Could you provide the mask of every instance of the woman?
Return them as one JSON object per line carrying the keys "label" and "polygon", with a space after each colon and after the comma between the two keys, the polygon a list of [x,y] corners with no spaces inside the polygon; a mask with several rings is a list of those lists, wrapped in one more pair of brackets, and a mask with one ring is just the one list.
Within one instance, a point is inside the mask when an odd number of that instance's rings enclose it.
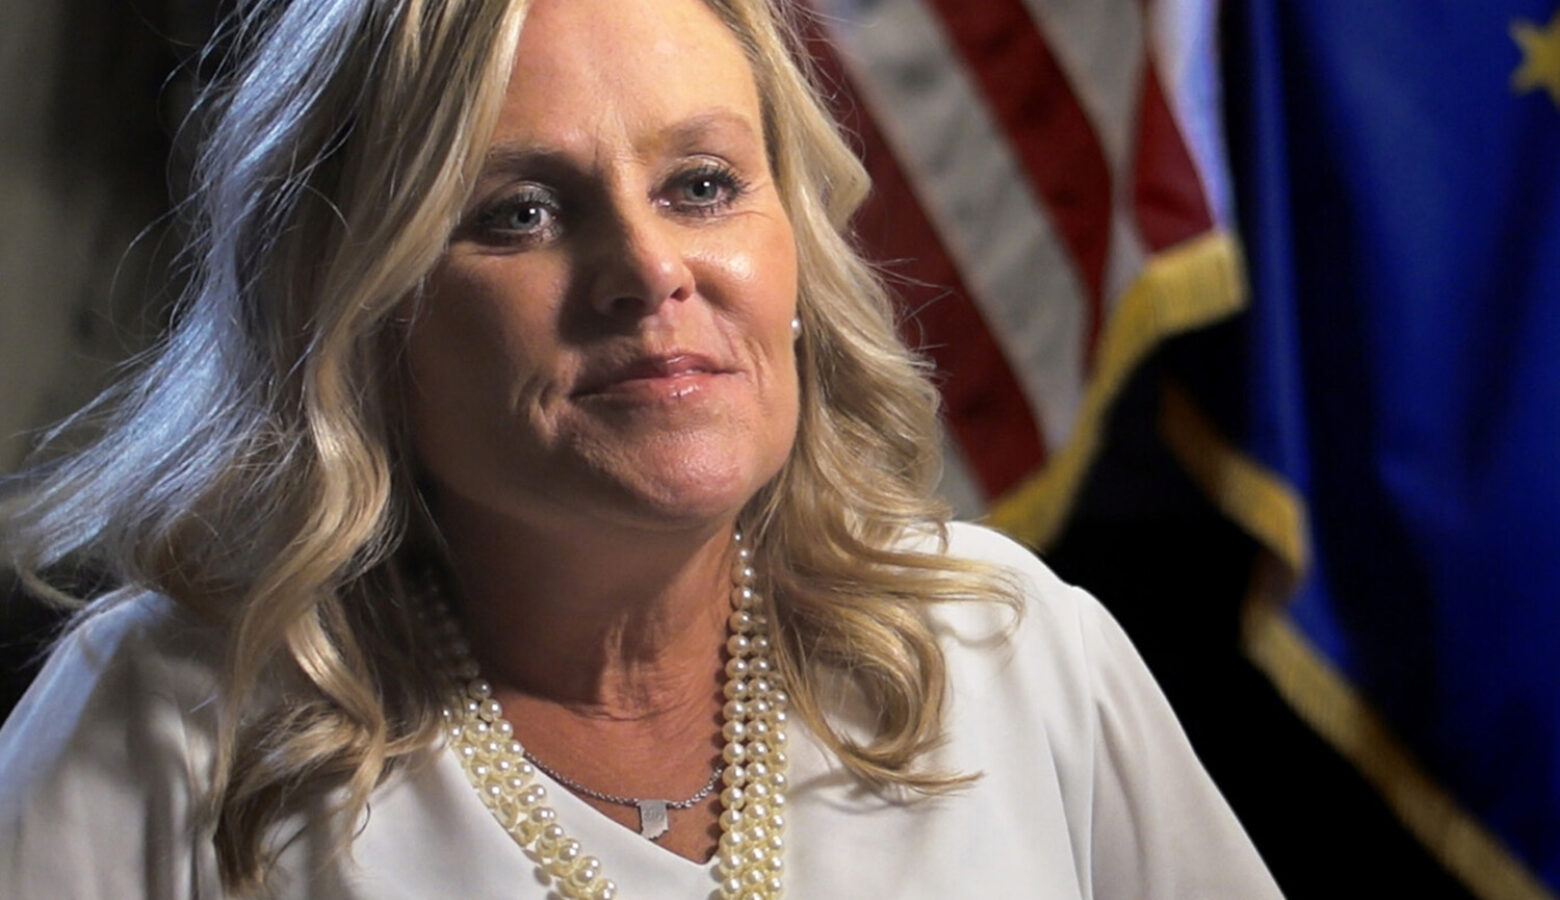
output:
{"label": "woman", "polygon": [[0,891],[6,896],[617,897],[1277,896],[1262,865],[1197,763],[1134,651],[1100,608],[1009,542],[972,526],[950,526],[929,493],[936,473],[935,394],[895,336],[887,300],[842,235],[864,180],[792,59],[782,20],[761,0],[367,1],[257,4],[232,35],[241,64],[226,83],[202,161],[199,284],[161,353],[123,394],[103,440],[42,472],[7,507],[8,543],[36,589],[62,560],[108,567],[123,587],[94,601],[0,736]]}

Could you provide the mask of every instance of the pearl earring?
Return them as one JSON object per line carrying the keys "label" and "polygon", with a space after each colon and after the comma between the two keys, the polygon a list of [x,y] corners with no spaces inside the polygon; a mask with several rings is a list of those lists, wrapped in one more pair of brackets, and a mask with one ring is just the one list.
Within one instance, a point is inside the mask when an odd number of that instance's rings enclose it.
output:
{"label": "pearl earring", "polygon": [[799,317],[793,317],[790,323],[790,325],[793,341],[797,340],[801,337],[802,331],[802,324]]}

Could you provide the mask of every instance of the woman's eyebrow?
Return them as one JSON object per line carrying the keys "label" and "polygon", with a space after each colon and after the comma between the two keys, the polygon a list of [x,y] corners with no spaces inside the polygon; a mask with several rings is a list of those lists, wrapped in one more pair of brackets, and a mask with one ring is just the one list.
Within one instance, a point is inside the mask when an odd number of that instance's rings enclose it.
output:
{"label": "woman's eyebrow", "polygon": [[[723,107],[683,119],[660,131],[646,135],[636,142],[636,150],[641,156],[650,157],[669,148],[680,151],[696,149],[700,144],[711,139],[748,140],[761,145],[761,137],[751,117]],[[522,171],[571,171],[579,169],[570,150],[541,143],[516,141],[494,143],[484,157],[480,178]]]}
{"label": "woman's eyebrow", "polygon": [[679,121],[666,131],[664,137],[666,142],[675,146],[685,146],[713,136],[727,136],[750,139],[761,143],[757,129],[750,117],[726,108],[720,108]]}
{"label": "woman's eyebrow", "polygon": [[478,176],[479,180],[499,175],[521,172],[546,172],[572,169],[567,152],[558,149],[527,143],[495,143],[486,153]]}

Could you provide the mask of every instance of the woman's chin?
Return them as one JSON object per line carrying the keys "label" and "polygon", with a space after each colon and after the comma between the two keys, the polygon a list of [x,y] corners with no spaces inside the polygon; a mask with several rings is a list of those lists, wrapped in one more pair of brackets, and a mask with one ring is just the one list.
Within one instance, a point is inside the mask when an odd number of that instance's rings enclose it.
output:
{"label": "woman's chin", "polygon": [[[720,427],[709,427],[709,422],[687,429],[668,429],[624,438],[575,442],[572,452],[555,458],[557,476],[542,488],[562,506],[609,519],[653,521],[682,526],[731,519],[779,472],[791,450],[795,432],[781,428],[732,427],[733,415]],[[755,433],[766,439],[754,440]]]}
{"label": "woman's chin", "polygon": [[628,477],[621,478],[609,496],[603,498],[605,507],[600,512],[604,517],[659,524],[668,527],[694,527],[732,519],[763,486],[773,474],[760,475],[743,467],[732,465],[729,460],[714,461],[701,465],[700,461],[684,459],[674,465],[662,467],[640,467]]}

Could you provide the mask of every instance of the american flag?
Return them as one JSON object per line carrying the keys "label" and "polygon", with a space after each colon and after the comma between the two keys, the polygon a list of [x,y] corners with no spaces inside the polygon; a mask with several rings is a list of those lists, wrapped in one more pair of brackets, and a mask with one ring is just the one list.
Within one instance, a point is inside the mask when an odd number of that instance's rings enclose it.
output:
{"label": "american flag", "polygon": [[1227,231],[1230,203],[1220,121],[1215,0],[814,0],[819,40],[811,42],[821,70],[837,91],[838,109],[857,138],[876,187],[857,224],[866,253],[881,262],[908,309],[907,336],[931,356],[944,378],[950,464],[944,490],[963,513],[986,511],[990,521],[1037,546],[1054,534],[1098,446],[1104,413],[1128,374],[1160,340],[1235,313],[1245,301],[1238,255]]}

